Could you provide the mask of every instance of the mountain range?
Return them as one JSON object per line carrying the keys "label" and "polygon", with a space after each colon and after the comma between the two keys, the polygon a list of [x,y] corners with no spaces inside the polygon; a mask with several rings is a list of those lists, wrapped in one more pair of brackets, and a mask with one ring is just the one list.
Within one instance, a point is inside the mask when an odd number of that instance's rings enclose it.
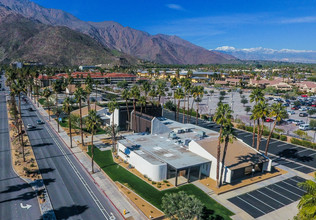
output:
{"label": "mountain range", "polygon": [[[226,63],[239,62],[236,58],[230,55],[216,51],[210,51],[191,43],[176,36],[170,36],[161,34],[153,35],[129,27],[125,27],[118,23],[113,21],[95,22],[85,22],[66,12],[56,9],[48,9],[28,0],[0,0],[0,24],[1,28],[0,35],[0,60],[25,59],[32,61],[41,61],[45,63],[61,63],[65,65],[91,64],[113,62],[136,63],[139,59],[163,64],[203,64]],[[13,35],[14,39],[10,36]]]}
{"label": "mountain range", "polygon": [[302,50],[284,49],[278,50],[267,48],[260,47],[254,48],[250,48],[238,49],[234,47],[228,46],[223,46],[209,51],[216,51],[228,54],[236,57],[242,60],[264,60],[279,61],[288,62],[311,63],[316,63],[316,51],[308,50]]}

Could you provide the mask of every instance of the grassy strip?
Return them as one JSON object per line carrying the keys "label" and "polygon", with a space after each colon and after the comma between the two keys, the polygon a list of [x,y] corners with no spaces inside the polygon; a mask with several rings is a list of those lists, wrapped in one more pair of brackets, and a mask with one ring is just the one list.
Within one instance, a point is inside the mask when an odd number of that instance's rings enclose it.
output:
{"label": "grassy strip", "polygon": [[[192,184],[188,184],[175,188],[163,191],[159,191],[128,171],[123,168],[114,162],[110,151],[101,151],[95,147],[95,161],[103,170],[113,181],[117,181],[127,186],[141,196],[146,200],[161,210],[162,198],[166,193],[175,193],[181,191],[185,191],[186,193],[194,195],[203,202],[206,208],[204,211],[206,218],[202,219],[230,219],[230,216],[234,214],[212,199],[206,194],[201,190]],[[89,146],[89,155],[91,155]]]}

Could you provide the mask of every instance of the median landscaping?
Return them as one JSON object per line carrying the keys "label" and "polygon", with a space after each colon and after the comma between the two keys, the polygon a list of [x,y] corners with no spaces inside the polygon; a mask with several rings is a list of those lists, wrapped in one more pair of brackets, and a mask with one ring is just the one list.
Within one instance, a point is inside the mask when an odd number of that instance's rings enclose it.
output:
{"label": "median landscaping", "polygon": [[[94,155],[95,161],[102,169],[114,182],[118,182],[132,190],[144,199],[162,211],[162,198],[165,194],[172,193],[176,193],[182,191],[186,192],[187,194],[196,196],[204,205],[205,207],[204,211],[205,219],[230,219],[230,216],[234,214],[230,211],[215,201],[206,194],[201,190],[192,184],[188,184],[171,189],[160,191],[156,189],[144,181],[114,162],[111,151],[101,151],[95,147],[94,151]],[[91,157],[91,151],[90,147],[88,153]]]}

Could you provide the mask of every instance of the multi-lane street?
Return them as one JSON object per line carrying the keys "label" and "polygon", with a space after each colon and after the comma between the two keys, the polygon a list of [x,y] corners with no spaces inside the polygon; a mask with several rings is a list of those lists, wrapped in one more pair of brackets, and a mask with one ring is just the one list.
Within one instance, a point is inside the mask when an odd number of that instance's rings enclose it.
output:
{"label": "multi-lane street", "polygon": [[[268,153],[270,158],[277,163],[288,167],[295,170],[305,173],[310,173],[316,170],[316,150],[310,149],[292,144],[272,139],[270,142]],[[253,137],[252,133],[240,130],[234,129],[235,136],[251,146]],[[198,125],[202,127],[207,128],[219,132],[219,126],[214,123],[198,119]],[[167,110],[164,110],[163,115],[165,117],[174,120],[175,114]],[[264,152],[267,139],[263,138],[260,145],[260,151]],[[191,123],[195,125],[196,117],[191,117]],[[182,122],[182,114],[180,114],[179,122]],[[255,144],[257,138],[255,135]],[[187,119],[185,115],[185,122]]]}
{"label": "multi-lane street", "polygon": [[124,219],[121,215],[95,184],[90,176],[79,163],[71,152],[59,138],[57,134],[53,131],[47,123],[41,125],[37,125],[36,121],[42,118],[33,106],[34,111],[28,111],[27,109],[32,106],[22,101],[22,110],[23,114],[22,118],[25,125],[30,124],[37,126],[35,129],[29,130],[27,132],[31,143],[49,195],[53,207],[56,215],[57,219],[83,219],[81,220],[90,219]]}
{"label": "multi-lane street", "polygon": [[0,219],[3,220],[23,219],[32,220],[40,219],[41,213],[39,207],[37,198],[36,193],[31,187],[31,186],[17,176],[17,175],[13,170],[11,160],[11,153],[9,136],[8,123],[8,119],[6,107],[6,98],[5,91],[0,91]]}

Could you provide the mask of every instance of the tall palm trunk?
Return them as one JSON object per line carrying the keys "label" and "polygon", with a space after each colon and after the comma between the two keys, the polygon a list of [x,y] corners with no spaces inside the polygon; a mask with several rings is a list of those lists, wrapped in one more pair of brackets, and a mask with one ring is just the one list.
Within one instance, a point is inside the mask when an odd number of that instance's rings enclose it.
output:
{"label": "tall palm trunk", "polygon": [[49,120],[50,122],[50,104],[48,100],[48,97],[46,100],[48,107]]}
{"label": "tall palm trunk", "polygon": [[257,131],[257,148],[256,148],[258,152],[260,148],[260,121],[261,120],[257,119],[257,126],[258,124]]}
{"label": "tall palm trunk", "polygon": [[255,132],[256,122],[254,119],[253,124],[254,122],[253,127],[253,134],[252,147],[255,147]]}
{"label": "tall palm trunk", "polygon": [[196,125],[198,125],[198,121],[199,109],[199,104],[200,103],[196,102],[197,109],[196,116]]}
{"label": "tall palm trunk", "polygon": [[[175,91],[174,89],[173,93],[174,105],[175,107],[176,104]],[[177,119],[176,120],[177,115],[177,109],[176,109],[174,117],[176,121]]]}
{"label": "tall palm trunk", "polygon": [[222,130],[222,126],[220,126],[220,132],[218,140],[217,153],[217,165],[216,174],[217,188],[219,188],[220,187],[219,174],[220,158],[221,148],[220,142],[221,143]]}
{"label": "tall palm trunk", "polygon": [[194,100],[193,98],[193,100],[190,111],[189,116],[189,124],[191,121],[191,115],[193,110]]}
{"label": "tall palm trunk", "polygon": [[23,161],[25,162],[26,161],[25,158],[25,151],[24,147],[23,132],[23,123],[21,113],[21,96],[20,92],[18,96],[19,102],[19,113],[21,122],[20,125],[21,142],[22,150]]}
{"label": "tall palm trunk", "polygon": [[115,133],[114,120],[114,111],[112,114],[112,142],[114,152],[116,149],[115,139],[116,139]]}
{"label": "tall palm trunk", "polygon": [[226,138],[225,136],[225,143],[224,147],[222,160],[221,163],[222,163],[221,170],[220,181],[220,185],[222,184],[223,178],[224,169],[225,159],[228,147],[229,139],[228,135]]}
{"label": "tall palm trunk", "polygon": [[91,165],[92,169],[92,173],[94,173],[94,147],[93,140],[94,134],[93,136],[94,132],[93,130],[92,133],[92,139],[91,140],[92,144],[91,149],[92,157],[92,161]]}
{"label": "tall palm trunk", "polygon": [[136,102],[134,97],[133,101],[133,105],[134,115],[135,131],[137,132],[137,128],[136,115]]}
{"label": "tall palm trunk", "polygon": [[180,103],[180,99],[178,100],[177,111],[177,120],[175,121],[179,121],[180,120],[179,117]]}
{"label": "tall palm trunk", "polygon": [[91,108],[90,105],[90,95],[87,95],[87,100],[88,108],[88,112],[89,112]]}
{"label": "tall palm trunk", "polygon": [[187,97],[187,123],[189,123],[189,116],[188,118],[189,112],[189,94]]}
{"label": "tall palm trunk", "polygon": [[182,122],[184,125],[185,121],[185,105],[184,103],[183,112],[183,120]]}
{"label": "tall palm trunk", "polygon": [[80,128],[81,136],[82,146],[84,146],[83,132],[82,123],[83,125],[82,118],[82,114],[81,103],[81,99],[79,102],[80,117]]}
{"label": "tall palm trunk", "polygon": [[128,132],[130,129],[130,117],[128,104],[128,100],[126,98],[126,107],[127,111],[128,123]]}
{"label": "tall palm trunk", "polygon": [[55,99],[56,97],[55,103],[56,101],[56,112],[58,117],[57,120],[58,130],[58,134],[60,132],[59,123],[59,119],[58,106],[58,94],[56,91],[56,95]]}
{"label": "tall palm trunk", "polygon": [[69,111],[68,120],[69,133],[70,139],[70,147],[72,148],[73,147],[72,144],[72,132],[71,128],[72,130],[71,124],[70,113]]}
{"label": "tall palm trunk", "polygon": [[266,157],[268,153],[269,143],[271,138],[276,125],[276,119],[273,126],[273,127],[269,134],[266,145],[265,152]]}
{"label": "tall palm trunk", "polygon": [[95,109],[94,109],[96,112],[97,99],[98,92],[98,88],[96,88],[96,96]]}

